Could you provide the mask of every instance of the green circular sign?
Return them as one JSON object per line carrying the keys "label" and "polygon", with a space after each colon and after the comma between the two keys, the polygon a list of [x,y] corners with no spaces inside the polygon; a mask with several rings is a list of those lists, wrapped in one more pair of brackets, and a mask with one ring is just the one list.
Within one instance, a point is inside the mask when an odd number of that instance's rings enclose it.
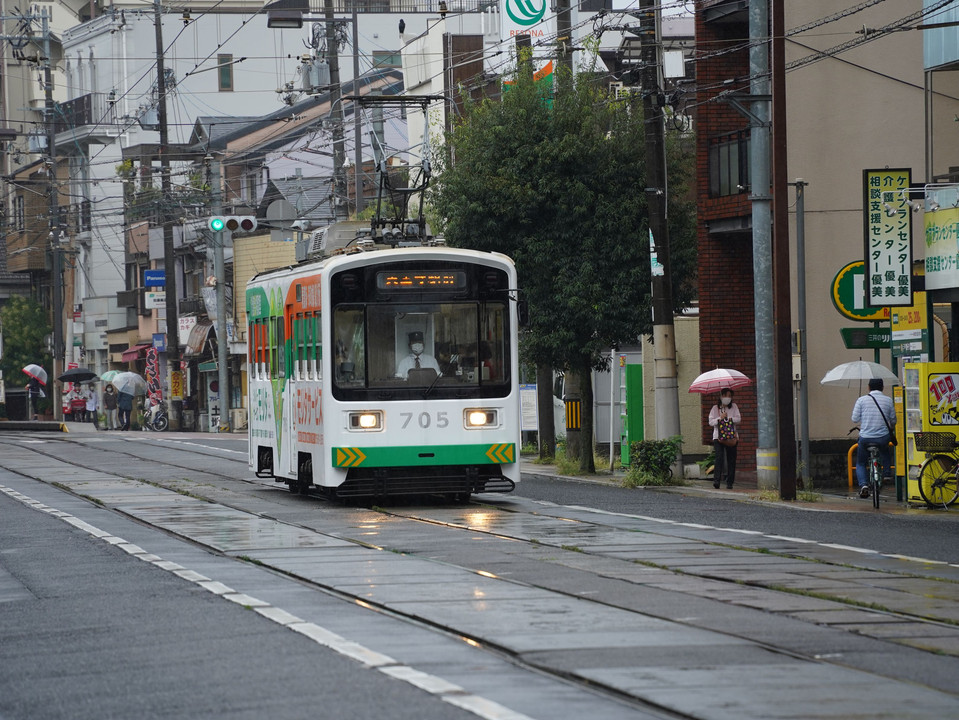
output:
{"label": "green circular sign", "polygon": [[866,307],[865,267],[863,261],[857,261],[848,264],[841,269],[834,278],[831,288],[831,298],[835,308],[844,316],[855,321],[878,321],[890,319],[890,310],[889,306],[879,307]]}
{"label": "green circular sign", "polygon": [[546,1],[542,0],[541,6],[537,9],[534,0],[505,0],[506,11],[511,20],[517,24],[523,26],[531,26],[537,23],[544,17],[546,9]]}

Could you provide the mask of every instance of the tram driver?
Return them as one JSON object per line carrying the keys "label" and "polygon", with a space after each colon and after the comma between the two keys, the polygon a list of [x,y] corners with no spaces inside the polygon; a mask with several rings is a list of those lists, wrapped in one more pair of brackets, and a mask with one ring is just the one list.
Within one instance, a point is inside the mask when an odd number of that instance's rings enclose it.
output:
{"label": "tram driver", "polygon": [[438,376],[440,370],[439,366],[434,356],[424,353],[424,333],[419,331],[409,332],[408,339],[408,345],[411,352],[399,361],[396,371],[395,376],[399,378],[407,379],[410,369],[433,369]]}

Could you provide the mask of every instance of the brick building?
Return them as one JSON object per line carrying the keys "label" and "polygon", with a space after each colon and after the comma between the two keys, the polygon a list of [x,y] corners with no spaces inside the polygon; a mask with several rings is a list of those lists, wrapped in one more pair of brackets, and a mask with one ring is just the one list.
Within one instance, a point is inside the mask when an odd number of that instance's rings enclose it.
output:
{"label": "brick building", "polygon": [[[737,88],[748,91],[749,59],[745,47],[748,36],[748,17],[741,3],[720,3],[711,4],[725,7],[711,13],[698,11],[696,21],[697,55],[706,57],[696,63],[697,101],[697,165],[700,340],[700,363],[703,371],[719,367],[734,368],[754,378],[756,371],[750,188],[748,174],[748,120],[727,103],[707,101],[729,88],[732,79]],[[741,471],[755,470],[756,430],[756,405],[754,388],[746,387],[735,391],[734,398],[743,415],[737,464]],[[717,395],[705,395],[703,399],[703,443],[710,444],[711,433],[706,422],[710,407],[716,402]]]}

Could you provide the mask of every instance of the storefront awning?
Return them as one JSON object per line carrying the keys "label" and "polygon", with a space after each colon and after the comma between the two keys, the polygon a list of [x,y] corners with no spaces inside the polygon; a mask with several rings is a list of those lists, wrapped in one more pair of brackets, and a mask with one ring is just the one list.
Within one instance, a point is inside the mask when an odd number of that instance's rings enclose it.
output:
{"label": "storefront awning", "polygon": [[204,345],[213,327],[212,322],[207,320],[198,322],[191,330],[184,353],[186,355],[198,355],[202,353]]}
{"label": "storefront awning", "polygon": [[122,362],[131,362],[143,356],[145,350],[151,347],[152,343],[145,343],[131,346],[127,350],[123,351],[121,356]]}

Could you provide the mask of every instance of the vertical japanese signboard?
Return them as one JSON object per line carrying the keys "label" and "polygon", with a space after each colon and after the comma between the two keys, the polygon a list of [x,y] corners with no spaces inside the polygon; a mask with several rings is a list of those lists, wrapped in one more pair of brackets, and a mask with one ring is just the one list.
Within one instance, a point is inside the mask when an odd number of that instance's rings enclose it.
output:
{"label": "vertical japanese signboard", "polygon": [[931,290],[959,288],[959,209],[954,208],[927,210],[924,216],[924,225],[926,250],[925,259],[925,268],[926,288]]}
{"label": "vertical japanese signboard", "polygon": [[866,283],[866,302],[868,307],[897,306],[909,306],[913,305],[911,279],[911,210],[909,192],[912,174],[909,169],[863,170]]}

